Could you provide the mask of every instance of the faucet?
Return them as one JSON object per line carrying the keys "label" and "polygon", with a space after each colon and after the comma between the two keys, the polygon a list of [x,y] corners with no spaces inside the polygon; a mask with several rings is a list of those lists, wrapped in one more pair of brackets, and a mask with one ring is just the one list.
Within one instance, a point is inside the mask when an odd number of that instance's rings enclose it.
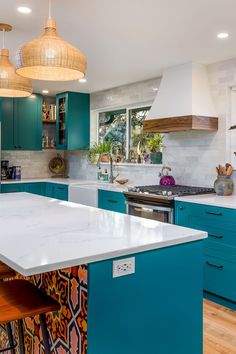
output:
{"label": "faucet", "polygon": [[113,157],[111,152],[109,155],[110,166],[110,170],[109,181],[110,183],[114,183],[115,179],[118,177],[119,173],[116,174],[118,175],[114,176],[113,171]]}
{"label": "faucet", "polygon": [[[113,157],[112,153],[107,153],[109,154],[105,154],[109,156],[110,171],[109,178],[109,183],[114,183],[115,179],[119,176],[119,174],[118,172],[116,176],[114,176],[113,171]],[[100,167],[101,159],[101,155],[103,154],[99,154],[99,157],[97,162],[97,166]]]}

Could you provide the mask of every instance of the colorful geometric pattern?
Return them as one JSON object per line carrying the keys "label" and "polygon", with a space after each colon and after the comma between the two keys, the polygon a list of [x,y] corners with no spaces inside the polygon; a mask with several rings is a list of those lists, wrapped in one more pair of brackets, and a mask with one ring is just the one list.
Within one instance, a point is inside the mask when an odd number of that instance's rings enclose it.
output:
{"label": "colorful geometric pattern", "polygon": [[[76,267],[45,273],[27,278],[27,279],[46,292],[50,296],[56,299],[61,305],[60,311],[53,313],[46,314],[46,319],[50,337],[52,353],[59,354],[87,354],[87,265],[82,265]],[[38,316],[34,318],[27,318],[25,322],[25,346],[27,354],[44,354],[44,350],[41,331]]]}

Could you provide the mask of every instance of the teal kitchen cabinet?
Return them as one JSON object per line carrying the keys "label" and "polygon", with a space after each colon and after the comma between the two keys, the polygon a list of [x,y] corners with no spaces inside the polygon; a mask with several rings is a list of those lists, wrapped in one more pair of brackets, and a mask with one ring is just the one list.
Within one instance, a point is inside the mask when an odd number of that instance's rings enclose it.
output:
{"label": "teal kitchen cabinet", "polygon": [[98,207],[102,209],[118,212],[122,213],[126,213],[126,207],[124,194],[120,192],[116,192],[104,190],[100,190],[99,188],[98,193]]}
{"label": "teal kitchen cabinet", "polygon": [[36,182],[34,183],[26,183],[25,186],[25,190],[23,191],[30,193],[38,195],[45,196],[46,194],[46,183],[44,182]]}
{"label": "teal kitchen cabinet", "polygon": [[20,182],[16,183],[12,182],[13,183],[6,184],[2,184],[1,187],[1,192],[4,193],[8,193],[25,192],[39,195],[66,201],[68,200],[68,186],[63,184],[47,182],[43,182],[21,183]]}
{"label": "teal kitchen cabinet", "polygon": [[56,95],[56,109],[57,113],[56,126],[56,144],[58,150],[81,150],[88,149],[89,145],[90,133],[90,98],[89,94],[73,92],[67,92]]}
{"label": "teal kitchen cabinet", "polygon": [[7,184],[2,184],[1,187],[1,193],[9,193],[24,192],[25,190],[24,191],[25,185],[22,183],[11,183]]}
{"label": "teal kitchen cabinet", "polygon": [[46,196],[52,198],[68,201],[68,186],[64,184],[55,183],[47,182],[46,185]]}
{"label": "teal kitchen cabinet", "polygon": [[21,182],[16,183],[12,182],[13,183],[6,184],[2,184],[1,187],[1,192],[4,193],[11,193],[22,192],[26,192],[39,195],[45,196],[45,184],[44,182],[26,183],[19,183]]}
{"label": "teal kitchen cabinet", "polygon": [[179,202],[175,202],[175,216],[176,224],[208,232],[208,237],[204,242],[204,288],[206,297],[230,307],[236,309],[236,229],[236,210],[232,209],[213,206],[203,205],[193,203]]}
{"label": "teal kitchen cabinet", "polygon": [[1,100],[1,114],[2,112],[1,119],[1,144],[2,150],[13,150],[15,149],[14,136],[14,103],[13,98],[5,98]]}
{"label": "teal kitchen cabinet", "polygon": [[2,115],[2,127],[1,131],[2,139],[2,150],[42,150],[42,95],[34,94],[26,98],[14,98],[16,99],[6,98],[2,99],[1,105]]}

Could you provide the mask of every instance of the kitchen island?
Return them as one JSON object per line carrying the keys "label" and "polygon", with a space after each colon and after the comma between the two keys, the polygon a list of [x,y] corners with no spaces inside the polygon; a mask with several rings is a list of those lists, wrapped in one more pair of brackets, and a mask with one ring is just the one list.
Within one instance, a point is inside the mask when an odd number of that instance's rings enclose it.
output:
{"label": "kitchen island", "polygon": [[[207,234],[199,231],[130,216],[25,193],[0,194],[0,260],[19,272],[19,277],[25,277],[54,297],[61,303],[60,312],[46,316],[52,345],[52,352],[59,353],[98,354],[190,354],[202,354],[202,243]],[[37,353],[42,351],[41,335],[38,331],[37,320],[27,319],[25,325],[28,353]],[[117,278],[117,273],[127,273]]]}

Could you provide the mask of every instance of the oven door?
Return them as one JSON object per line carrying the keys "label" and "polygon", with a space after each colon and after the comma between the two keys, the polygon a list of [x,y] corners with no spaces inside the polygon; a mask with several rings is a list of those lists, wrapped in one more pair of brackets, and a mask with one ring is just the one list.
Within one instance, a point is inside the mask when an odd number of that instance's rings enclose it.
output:
{"label": "oven door", "polygon": [[161,206],[135,203],[130,201],[126,201],[127,207],[127,213],[130,215],[141,217],[153,220],[155,220],[167,223],[173,223],[173,208],[164,207]]}

